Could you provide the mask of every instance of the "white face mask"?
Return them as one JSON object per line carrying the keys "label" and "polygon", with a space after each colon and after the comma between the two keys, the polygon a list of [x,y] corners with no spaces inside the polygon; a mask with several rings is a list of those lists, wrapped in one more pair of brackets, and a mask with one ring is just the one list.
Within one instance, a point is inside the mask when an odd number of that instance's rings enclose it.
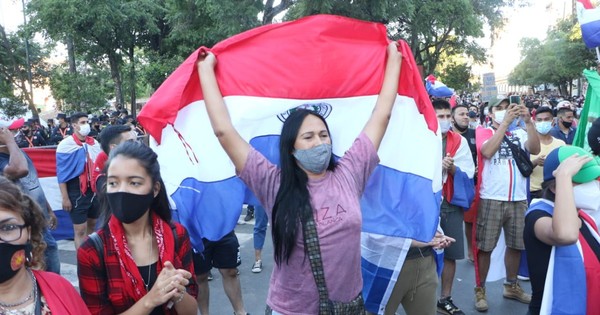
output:
{"label": "white face mask", "polygon": [[79,134],[83,136],[87,136],[90,133],[91,129],[90,125],[86,123],[87,124],[80,125]]}
{"label": "white face mask", "polygon": [[573,190],[576,207],[587,212],[596,212],[600,211],[600,182],[596,180],[583,184],[578,185],[573,188]]}
{"label": "white face mask", "polygon": [[501,111],[496,111],[494,114],[494,121],[499,124],[501,124],[502,123],[504,119],[506,114],[506,110],[499,110]]}
{"label": "white face mask", "polygon": [[448,120],[439,120],[439,122],[442,133],[446,133],[451,129],[452,125],[452,123]]}

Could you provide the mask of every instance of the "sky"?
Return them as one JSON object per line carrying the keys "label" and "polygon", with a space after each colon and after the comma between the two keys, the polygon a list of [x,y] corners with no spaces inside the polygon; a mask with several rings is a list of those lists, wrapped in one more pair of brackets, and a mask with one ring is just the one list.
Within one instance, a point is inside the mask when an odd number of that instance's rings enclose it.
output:
{"label": "sky", "polygon": [[[507,76],[514,67],[519,63],[521,58],[520,51],[518,46],[521,39],[526,38],[537,38],[541,40],[545,39],[548,28],[557,22],[557,13],[551,15],[546,8],[549,3],[553,1],[555,7],[559,7],[560,12],[563,7],[563,3],[571,2],[568,0],[560,0],[546,1],[534,0],[530,7],[506,9],[504,15],[507,20],[507,23],[496,41],[490,51],[494,65],[494,70],[497,78]],[[482,44],[485,47],[490,47],[491,41],[488,35]]]}
{"label": "sky", "polygon": [[21,0],[0,0],[0,24],[5,28],[7,32],[16,32],[18,25],[23,24],[23,18]]}

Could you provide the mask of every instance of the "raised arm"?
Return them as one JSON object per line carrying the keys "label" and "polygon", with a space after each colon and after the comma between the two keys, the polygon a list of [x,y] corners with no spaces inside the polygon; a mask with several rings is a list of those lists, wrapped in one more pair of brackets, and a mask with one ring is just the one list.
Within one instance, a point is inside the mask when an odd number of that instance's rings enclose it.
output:
{"label": "raised arm", "polygon": [[6,177],[11,180],[15,180],[27,176],[29,172],[26,158],[22,152],[19,148],[12,134],[8,129],[4,128],[0,128],[0,145],[6,146],[6,150],[4,152],[9,154],[9,160],[8,164],[3,168],[5,169],[0,169],[0,174]]}
{"label": "raised arm", "polygon": [[544,217],[537,220],[534,226],[534,231],[537,238],[541,241],[549,245],[567,245],[575,243],[579,236],[579,231],[581,224],[575,204],[572,180],[573,176],[588,162],[593,158],[575,154],[562,162],[553,174],[556,180],[554,211],[552,218],[548,217]]}
{"label": "raised arm", "polygon": [[213,130],[221,145],[228,155],[234,164],[237,172],[241,172],[244,168],[246,160],[250,151],[250,146],[239,134],[233,125],[226,106],[219,88],[214,69],[217,63],[215,55],[209,52],[205,57],[197,63],[197,67],[206,108]]}
{"label": "raised arm", "polygon": [[398,50],[398,42],[391,42],[387,48],[387,60],[383,83],[377,99],[376,104],[371,116],[364,127],[363,131],[373,144],[377,151],[387,128],[390,119],[391,113],[397,94],[401,67],[402,55]]}

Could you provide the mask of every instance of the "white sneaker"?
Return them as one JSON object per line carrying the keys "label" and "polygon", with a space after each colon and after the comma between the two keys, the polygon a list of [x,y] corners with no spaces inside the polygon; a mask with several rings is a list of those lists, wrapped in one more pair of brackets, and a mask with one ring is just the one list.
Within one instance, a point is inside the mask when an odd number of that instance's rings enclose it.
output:
{"label": "white sneaker", "polygon": [[260,273],[262,270],[262,261],[260,260],[256,260],[251,270],[254,273]]}

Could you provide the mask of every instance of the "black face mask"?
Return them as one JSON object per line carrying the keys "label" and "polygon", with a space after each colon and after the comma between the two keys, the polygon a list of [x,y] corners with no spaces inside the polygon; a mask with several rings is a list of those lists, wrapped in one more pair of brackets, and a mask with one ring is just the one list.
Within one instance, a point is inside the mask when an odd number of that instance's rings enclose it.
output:
{"label": "black face mask", "polygon": [[151,192],[145,195],[141,195],[124,192],[108,193],[106,195],[109,204],[113,214],[121,223],[129,224],[134,222],[144,215],[148,210],[154,199],[153,190]]}
{"label": "black face mask", "polygon": [[566,128],[570,128],[572,126],[572,122],[570,122],[562,121],[563,126]]}
{"label": "black face mask", "polygon": [[468,129],[468,125],[465,127],[461,127],[460,125],[455,122],[454,125],[454,126],[460,133],[464,132]]}
{"label": "black face mask", "polygon": [[26,258],[30,256],[31,248],[31,244],[29,243],[18,245],[7,243],[0,243],[0,283],[3,283],[13,278],[25,264]]}

